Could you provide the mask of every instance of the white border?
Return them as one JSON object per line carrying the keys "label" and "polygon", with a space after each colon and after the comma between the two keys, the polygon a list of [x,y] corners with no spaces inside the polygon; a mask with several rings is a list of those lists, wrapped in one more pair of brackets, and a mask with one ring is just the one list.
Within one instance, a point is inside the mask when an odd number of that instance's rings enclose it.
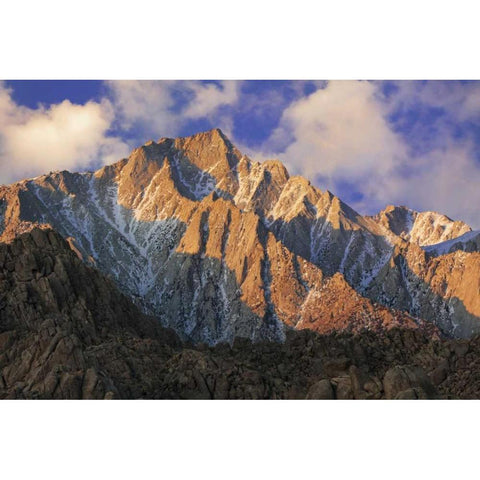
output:
{"label": "white border", "polygon": [[[479,79],[478,18],[474,2],[416,1],[391,2],[381,1],[290,2],[251,0],[228,4],[223,1],[127,2],[85,1],[80,3],[46,0],[42,2],[19,1],[1,4],[0,48],[0,78],[116,79],[120,78],[229,79],[262,78],[381,79]],[[235,478],[400,478],[471,478],[476,471],[477,402],[129,402],[0,402],[2,474],[7,478]]]}
{"label": "white border", "polygon": [[47,478],[51,479],[122,478],[136,479],[155,478],[235,479],[258,478],[363,478],[367,479],[444,478],[472,478],[477,470],[477,445],[472,434],[478,430],[477,402],[422,401],[418,402],[358,401],[122,401],[103,402],[85,401],[15,402],[0,403],[2,430],[0,444],[2,455],[2,471],[13,474],[3,478]]}
{"label": "white border", "polygon": [[0,78],[133,79],[440,79],[478,79],[480,71],[478,59],[478,16],[475,1],[458,0],[454,3],[441,0],[405,0],[401,2],[388,2],[384,0],[287,1],[246,0],[237,3],[218,0],[182,0],[156,2],[144,0],[111,2],[99,0],[87,0],[70,6],[59,0],[29,1],[2,3],[0,36],[1,48]]}

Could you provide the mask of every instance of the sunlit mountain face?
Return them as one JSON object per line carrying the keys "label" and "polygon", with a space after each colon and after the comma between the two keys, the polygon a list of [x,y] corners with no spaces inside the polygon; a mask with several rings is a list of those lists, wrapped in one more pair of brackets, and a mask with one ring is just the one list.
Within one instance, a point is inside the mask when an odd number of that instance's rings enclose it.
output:
{"label": "sunlit mountain face", "polygon": [[214,344],[243,337],[256,341],[284,341],[287,329],[309,329],[324,333],[335,331],[384,330],[400,325],[410,328],[429,328],[449,337],[468,337],[479,331],[479,312],[476,297],[471,297],[471,284],[477,281],[478,234],[464,223],[433,212],[419,212],[403,207],[388,207],[375,216],[363,216],[328,190],[320,190],[302,176],[291,176],[281,161],[256,162],[240,152],[219,128],[188,137],[164,138],[133,150],[129,157],[90,173],[55,172],[2,187],[0,194],[3,216],[2,240],[9,241],[35,227],[52,228],[62,235],[84,262],[104,272],[147,314],[157,317],[162,325],[173,328],[184,340]]}

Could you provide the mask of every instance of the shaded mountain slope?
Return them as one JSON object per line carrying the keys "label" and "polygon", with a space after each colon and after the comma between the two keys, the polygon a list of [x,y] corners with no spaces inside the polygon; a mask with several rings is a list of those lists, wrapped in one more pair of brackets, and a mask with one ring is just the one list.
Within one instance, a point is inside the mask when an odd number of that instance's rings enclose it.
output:
{"label": "shaded mountain slope", "polygon": [[[30,233],[20,235],[10,244],[0,244],[0,398],[100,398],[141,396],[148,383],[148,378],[136,378],[142,370],[148,369],[148,375],[155,376],[155,371],[149,366],[154,361],[159,366],[172,349],[180,347],[180,341],[174,332],[161,328],[158,321],[142,314],[125,295],[121,294],[113,283],[96,270],[84,264],[59,235],[50,230],[35,229]],[[148,359],[141,357],[148,352]]]}

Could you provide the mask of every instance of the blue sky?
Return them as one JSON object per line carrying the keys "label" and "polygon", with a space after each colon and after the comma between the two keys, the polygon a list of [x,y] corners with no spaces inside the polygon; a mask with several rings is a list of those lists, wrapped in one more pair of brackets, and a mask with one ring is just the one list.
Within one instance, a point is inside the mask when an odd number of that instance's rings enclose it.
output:
{"label": "blue sky", "polygon": [[362,213],[374,213],[388,204],[403,204],[419,210],[436,210],[480,228],[480,216],[477,212],[480,196],[480,82],[443,81],[183,81],[8,81],[0,82],[0,182],[5,183],[59,169],[80,170],[93,169],[126,156],[132,149],[148,140],[168,136],[187,135],[219,126],[240,149],[256,160],[278,158],[286,164],[292,174],[303,174],[321,189],[329,189]]}

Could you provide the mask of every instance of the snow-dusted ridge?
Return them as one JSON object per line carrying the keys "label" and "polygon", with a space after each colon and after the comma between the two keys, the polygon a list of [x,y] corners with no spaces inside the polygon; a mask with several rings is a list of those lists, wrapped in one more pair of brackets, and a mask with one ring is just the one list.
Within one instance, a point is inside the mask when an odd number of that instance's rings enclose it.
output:
{"label": "snow-dusted ridge", "polygon": [[[328,292],[327,279],[335,277],[334,287],[343,290],[353,287],[356,292],[384,305],[406,311],[421,318],[441,311],[446,325],[454,325],[455,332],[463,334],[464,319],[458,318],[461,307],[427,291],[415,278],[422,269],[412,273],[412,265],[423,262],[421,246],[428,256],[444,254],[453,248],[475,248],[474,242],[480,232],[465,233],[469,226],[430,212],[417,213],[404,207],[390,207],[376,217],[363,217],[328,191],[321,191],[302,177],[291,177],[279,161],[255,163],[240,153],[216,131],[178,139],[164,139],[134,150],[129,158],[97,171],[78,174],[56,172],[0,189],[2,211],[4,239],[34,223],[49,224],[72,242],[83,258],[112,277],[123,291],[132,297],[143,309],[188,338],[209,343],[232,340],[235,336],[245,336],[257,340],[283,340],[285,328],[302,322],[302,315],[315,315]],[[333,294],[332,310],[323,314],[338,316],[345,326],[344,307]],[[415,246],[413,260],[407,258],[410,244]],[[427,246],[438,238],[442,243]],[[354,302],[370,302],[365,297]]]}
{"label": "snow-dusted ridge", "polygon": [[456,250],[474,251],[478,251],[480,246],[480,230],[475,230],[466,233],[456,238],[435,244],[421,247],[429,254],[437,256],[448,254]]}

